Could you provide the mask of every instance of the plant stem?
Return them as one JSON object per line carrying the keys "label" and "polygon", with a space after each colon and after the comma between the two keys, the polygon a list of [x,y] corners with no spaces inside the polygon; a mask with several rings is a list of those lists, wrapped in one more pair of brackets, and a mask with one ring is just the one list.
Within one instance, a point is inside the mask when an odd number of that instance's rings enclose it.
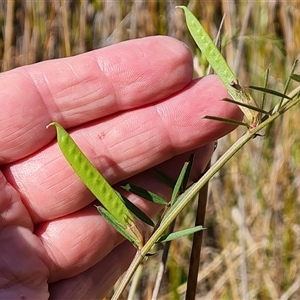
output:
{"label": "plant stem", "polygon": [[[112,300],[116,300],[118,299],[129,282],[133,274],[146,255],[172,222],[177,216],[194,197],[199,191],[220,169],[230,158],[250,140],[257,136],[258,132],[279,117],[283,113],[295,105],[300,101],[300,96],[299,94],[300,85],[289,94],[290,98],[296,97],[293,99],[288,101],[288,103],[284,102],[282,107],[277,112],[275,108],[271,111],[276,111],[259,125],[249,130],[234,143],[215,163],[201,178],[199,181],[195,183],[181,195],[175,204],[171,214],[165,216],[163,221],[140,251],[138,251],[133,261],[112,298]],[[298,97],[294,96],[298,94]]]}

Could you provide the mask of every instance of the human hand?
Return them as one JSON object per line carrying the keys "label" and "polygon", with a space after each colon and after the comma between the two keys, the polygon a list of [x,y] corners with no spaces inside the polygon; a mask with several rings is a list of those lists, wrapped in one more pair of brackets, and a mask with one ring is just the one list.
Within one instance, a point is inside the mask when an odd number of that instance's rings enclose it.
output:
{"label": "human hand", "polygon": [[[241,118],[241,113],[237,106],[219,100],[229,96],[216,76],[209,76],[199,80],[192,80],[193,68],[189,50],[180,42],[168,37],[151,37],[123,43],[73,57],[45,62],[20,68],[0,74],[1,91],[0,130],[0,204],[1,217],[0,224],[0,299],[47,299],[50,295],[50,299],[99,298],[105,295],[121,274],[125,271],[133,257],[135,250],[129,242],[124,240],[99,214],[94,206],[94,197],[79,180],[63,157],[55,141],[55,128],[46,130],[46,125],[53,121],[59,122],[72,136],[78,145],[111,184],[115,184],[125,179],[168,198],[171,191],[157,180],[149,169],[158,164],[160,169],[176,177],[183,161],[187,159],[191,151],[196,153],[193,176],[198,178],[209,160],[213,150],[213,141],[234,129],[231,125],[204,119],[205,114],[229,118]],[[134,195],[125,194],[151,217],[160,210],[157,206],[146,202]]]}

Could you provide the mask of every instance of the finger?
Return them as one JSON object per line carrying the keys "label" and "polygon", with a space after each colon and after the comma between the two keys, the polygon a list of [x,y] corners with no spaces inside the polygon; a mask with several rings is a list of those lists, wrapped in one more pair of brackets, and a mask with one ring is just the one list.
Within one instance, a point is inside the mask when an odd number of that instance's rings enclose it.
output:
{"label": "finger", "polygon": [[[227,96],[225,88],[214,75],[192,83],[182,92],[166,100],[145,108],[141,108],[106,119],[75,130],[71,135],[83,151],[109,182],[113,184],[160,163],[174,156],[196,148],[213,141],[233,129],[233,125],[202,119],[206,115],[215,115],[230,118],[236,118],[241,117],[238,107],[220,100]],[[3,170],[8,179],[22,195],[24,204],[26,205],[35,221],[49,220],[77,210],[92,202],[94,198],[86,189],[63,157],[57,145],[54,144],[30,158],[12,165]]]}
{"label": "finger", "polygon": [[52,121],[57,121],[67,128],[79,125],[120,111],[134,108],[160,100],[178,91],[188,84],[192,78],[192,59],[187,47],[180,42],[169,37],[160,37],[156,36],[129,41],[73,57],[49,61],[20,68],[1,74],[0,79],[1,86],[6,86],[0,92],[1,109],[0,120],[0,138],[1,142],[0,157],[0,163],[13,161],[33,153],[51,141],[55,133],[51,131],[46,132],[45,127]]}
{"label": "finger", "polygon": [[37,237],[32,234],[33,226],[29,215],[22,203],[19,196],[16,192],[7,182],[0,171],[0,246],[0,271],[0,299],[18,299],[24,295],[24,298],[29,299],[37,298],[42,299],[47,296],[47,281],[48,269],[46,263],[45,254]]}
{"label": "finger", "polygon": [[93,298],[101,299],[107,295],[113,285],[128,267],[134,256],[135,250],[129,242],[125,241],[116,248],[98,263],[86,271],[71,278],[50,284],[49,290],[50,292],[50,300],[65,299],[95,299]]}

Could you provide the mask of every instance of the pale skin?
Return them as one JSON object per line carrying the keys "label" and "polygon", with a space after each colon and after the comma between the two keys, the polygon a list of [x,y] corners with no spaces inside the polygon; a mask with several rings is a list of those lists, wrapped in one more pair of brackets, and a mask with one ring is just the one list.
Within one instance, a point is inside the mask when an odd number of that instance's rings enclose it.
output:
{"label": "pale skin", "polygon": [[[110,183],[115,184],[125,179],[168,198],[171,191],[156,180],[149,169],[159,164],[159,168],[175,177],[183,162],[191,152],[197,153],[193,175],[194,179],[200,176],[213,151],[213,141],[231,131],[234,126],[202,118],[206,115],[214,115],[225,118],[242,119],[239,107],[219,100],[228,96],[226,89],[215,75],[192,81],[193,70],[191,53],[180,41],[167,37],[152,37],[119,44],[70,58],[44,62],[0,74],[0,166],[0,299],[87,299],[103,297],[129,265],[135,253],[135,248],[111,228],[96,210],[93,196],[86,189],[65,161],[56,144],[54,128],[46,129],[46,125],[53,121],[59,122],[72,136],[79,146]],[[125,194],[150,216],[156,215],[160,208],[134,196]]]}

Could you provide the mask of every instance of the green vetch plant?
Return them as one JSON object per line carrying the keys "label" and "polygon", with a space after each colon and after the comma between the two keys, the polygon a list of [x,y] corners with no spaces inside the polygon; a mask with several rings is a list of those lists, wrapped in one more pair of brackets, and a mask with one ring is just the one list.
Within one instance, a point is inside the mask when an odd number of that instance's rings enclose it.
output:
{"label": "green vetch plant", "polygon": [[[179,6],[184,12],[188,28],[199,48],[206,57],[214,70],[219,76],[233,99],[223,99],[237,104],[245,115],[245,123],[238,122],[213,116],[207,116],[207,118],[219,121],[245,125],[248,129],[219,159],[198,181],[190,186],[186,185],[191,165],[191,160],[184,165],[178,179],[173,185],[174,190],[170,204],[160,197],[151,192],[132,185],[124,185],[123,188],[139,195],[150,201],[161,204],[166,208],[157,225],[127,199],[113,189],[96,169],[88,160],[65,130],[56,122],[50,123],[56,128],[58,144],[64,156],[83,182],[101,203],[97,208],[107,221],[137,248],[137,254],[112,299],[118,299],[140,263],[145,259],[155,243],[161,243],[204,229],[200,226],[187,229],[166,235],[169,226],[201,189],[228,160],[249,141],[258,135],[261,130],[300,101],[300,85],[294,90],[288,94],[288,87],[291,80],[299,82],[300,76],[294,73],[293,69],[283,92],[274,91],[263,87],[251,87],[263,92],[263,99],[266,93],[281,97],[279,103],[269,111],[260,108],[247,90],[240,85],[236,77],[227,64],[225,60],[199,22],[185,6]],[[141,232],[138,224],[142,221],[153,227],[152,233],[147,241]]]}

